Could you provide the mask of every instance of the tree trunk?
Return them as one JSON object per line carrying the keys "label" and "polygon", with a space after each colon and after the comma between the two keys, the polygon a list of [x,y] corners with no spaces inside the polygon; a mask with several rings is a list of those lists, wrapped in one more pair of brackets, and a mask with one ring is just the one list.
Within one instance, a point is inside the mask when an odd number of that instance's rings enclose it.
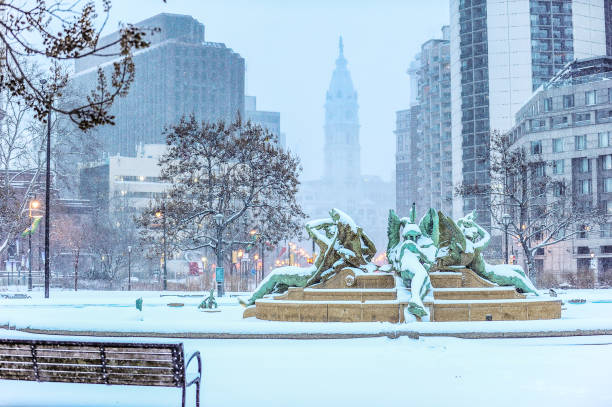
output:
{"label": "tree trunk", "polygon": [[74,265],[74,290],[77,291],[78,283],[78,265],[80,254],[80,250],[77,250],[76,253]]}
{"label": "tree trunk", "polygon": [[521,246],[523,249],[527,265],[527,275],[535,286],[537,283],[537,274],[538,270],[536,269],[534,260],[531,249],[525,241],[521,241]]}

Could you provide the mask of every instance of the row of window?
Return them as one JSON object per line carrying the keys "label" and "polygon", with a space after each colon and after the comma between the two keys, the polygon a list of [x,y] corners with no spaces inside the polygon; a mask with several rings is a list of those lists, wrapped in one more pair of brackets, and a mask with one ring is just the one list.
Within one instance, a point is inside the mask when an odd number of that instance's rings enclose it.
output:
{"label": "row of window", "polygon": [[143,176],[121,175],[115,175],[114,179],[118,182],[161,182],[161,177]]}
{"label": "row of window", "polygon": [[[590,106],[595,105],[598,103],[612,103],[612,88],[601,90],[589,90],[584,92],[584,106]],[[538,104],[533,104],[531,108],[533,114],[540,112],[549,112],[553,111],[553,97],[548,97],[540,100]],[[575,107],[575,94],[562,95],[562,104],[564,109],[572,108]]]}
{"label": "row of window", "polygon": [[[581,180],[575,180],[575,190],[578,195],[588,195],[592,194],[592,179],[583,179]],[[603,179],[603,193],[612,193],[612,177],[608,177]]]}
{"label": "row of window", "polygon": [[[599,148],[604,148],[612,146],[612,139],[611,132],[601,132],[597,134]],[[567,138],[552,138],[552,153],[561,153],[568,150],[566,147],[566,142]],[[574,151],[582,151],[587,149],[587,135],[580,135],[578,136],[574,136]],[[530,145],[530,152],[534,155],[538,155],[543,153],[542,140],[535,141],[532,141]]]}
{"label": "row of window", "polygon": [[[591,161],[587,157],[573,158],[572,164],[577,173],[588,173],[592,170]],[[552,173],[555,175],[561,175],[565,173],[565,159],[560,159],[551,161]],[[605,171],[612,170],[612,155],[605,155],[600,157],[601,169]],[[534,175],[539,176],[545,176],[544,164],[534,166]]]}

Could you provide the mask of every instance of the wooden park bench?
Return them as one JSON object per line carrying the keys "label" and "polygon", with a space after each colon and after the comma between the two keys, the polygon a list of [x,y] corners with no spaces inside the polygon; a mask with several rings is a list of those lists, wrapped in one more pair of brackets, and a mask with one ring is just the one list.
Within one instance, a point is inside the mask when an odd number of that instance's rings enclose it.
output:
{"label": "wooden park bench", "polygon": [[[23,380],[43,382],[60,382],[117,385],[154,386],[182,388],[182,406],[185,407],[186,387],[196,384],[196,406],[199,406],[202,365],[199,352],[195,352],[186,362],[182,343],[170,344],[102,342],[57,341],[10,339],[0,339],[0,380]],[[186,368],[195,357],[199,366],[197,375],[188,380]]]}

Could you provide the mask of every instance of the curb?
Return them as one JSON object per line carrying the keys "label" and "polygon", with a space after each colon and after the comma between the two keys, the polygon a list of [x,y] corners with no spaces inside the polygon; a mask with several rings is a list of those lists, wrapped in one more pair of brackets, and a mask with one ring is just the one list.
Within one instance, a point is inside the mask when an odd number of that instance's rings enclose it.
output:
{"label": "curb", "polygon": [[289,333],[285,334],[265,333],[202,333],[194,332],[172,333],[150,332],[123,332],[101,331],[79,331],[49,330],[25,328],[23,329],[13,329],[13,330],[27,333],[66,336],[118,337],[140,337],[163,338],[204,339],[282,339],[307,340],[330,339],[350,339],[367,338],[386,337],[391,339],[395,339],[401,336],[409,337],[411,339],[419,339],[419,333],[414,331],[396,332],[362,333]]}
{"label": "curb", "polygon": [[553,331],[509,332],[428,332],[406,331],[395,331],[372,333],[210,333],[188,332],[169,333],[155,332],[125,332],[103,331],[74,331],[34,329],[30,328],[18,329],[13,328],[12,330],[35,334],[41,334],[67,336],[118,337],[180,338],[187,339],[282,339],[305,340],[332,339],[352,339],[386,337],[392,339],[407,337],[411,339],[419,339],[419,337],[454,337],[464,339],[509,339],[553,337],[589,336],[599,336],[612,335],[612,329],[605,329]]}

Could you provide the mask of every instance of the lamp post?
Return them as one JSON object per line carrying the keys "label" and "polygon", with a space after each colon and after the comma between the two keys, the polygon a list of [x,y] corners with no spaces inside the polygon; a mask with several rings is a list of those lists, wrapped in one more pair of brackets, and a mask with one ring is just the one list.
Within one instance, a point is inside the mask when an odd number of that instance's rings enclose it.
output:
{"label": "lamp post", "polygon": [[[50,244],[49,240],[50,236],[50,163],[51,148],[50,146],[51,128],[51,103],[49,100],[48,105],[47,126],[46,155],[46,172],[45,195],[45,218],[44,259],[44,297],[49,299],[50,270],[50,266],[49,262],[50,258],[49,251]],[[46,79],[41,79],[40,82],[43,87],[46,83]]]}
{"label": "lamp post", "polygon": [[221,298],[224,294],[224,272],[223,263],[222,230],[224,221],[224,217],[222,213],[218,213],[214,215],[214,220],[217,226],[217,243],[215,248],[217,265],[216,269],[215,274],[217,285],[217,295]]}
{"label": "lamp post", "polygon": [[128,291],[131,291],[131,256],[132,246],[130,245],[129,244],[127,248],[128,250]]}
{"label": "lamp post", "polygon": [[509,260],[508,245],[508,231],[509,223],[510,225],[512,218],[510,214],[504,213],[502,216],[502,222],[504,226],[505,238],[505,262],[507,265]]}
{"label": "lamp post", "polygon": [[162,211],[158,211],[154,214],[158,219],[162,218],[163,236],[163,279],[162,283],[164,292],[167,288],[167,241],[166,234],[167,236],[166,225],[166,221],[165,204],[162,204]]}

